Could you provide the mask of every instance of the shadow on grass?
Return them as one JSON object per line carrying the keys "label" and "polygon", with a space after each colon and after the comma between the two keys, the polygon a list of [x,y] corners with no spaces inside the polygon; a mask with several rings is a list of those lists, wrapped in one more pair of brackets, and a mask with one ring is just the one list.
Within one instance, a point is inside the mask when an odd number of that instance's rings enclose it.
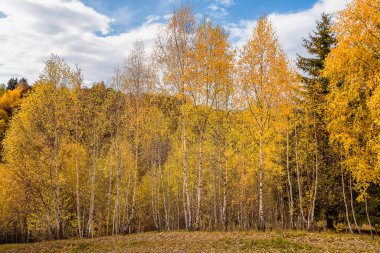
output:
{"label": "shadow on grass", "polygon": [[83,243],[80,243],[74,248],[72,252],[74,253],[78,253],[86,250],[89,249],[90,245],[90,244],[82,242]]}
{"label": "shadow on grass", "polygon": [[316,249],[312,246],[307,244],[301,243],[290,242],[283,238],[279,237],[276,238],[266,239],[241,238],[240,238],[238,243],[241,250],[248,250],[257,248],[258,249],[268,250],[273,249],[289,251],[288,250],[294,251],[299,250],[306,250],[310,251],[314,249]]}

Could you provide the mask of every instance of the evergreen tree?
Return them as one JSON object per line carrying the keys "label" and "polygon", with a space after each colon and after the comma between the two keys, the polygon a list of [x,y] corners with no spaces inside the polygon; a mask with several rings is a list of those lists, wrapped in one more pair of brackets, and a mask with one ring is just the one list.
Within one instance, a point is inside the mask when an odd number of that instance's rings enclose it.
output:
{"label": "evergreen tree", "polygon": [[12,78],[8,81],[7,85],[7,89],[10,90],[14,90],[16,87],[18,83],[18,79],[16,78]]}
{"label": "evergreen tree", "polygon": [[[329,143],[329,135],[327,129],[325,120],[326,96],[329,92],[329,80],[322,76],[322,72],[324,68],[324,62],[330,51],[336,44],[336,39],[332,28],[333,24],[331,15],[324,13],[321,16],[321,20],[317,21],[316,29],[313,34],[310,34],[308,39],[304,39],[304,46],[310,55],[307,57],[298,56],[297,65],[302,72],[300,77],[304,85],[303,92],[303,99],[302,104],[305,122],[303,129],[305,138],[310,147],[310,151],[307,160],[307,166],[312,169],[309,173],[311,180],[311,184],[308,189],[311,193],[307,215],[308,230],[313,223],[315,214],[324,215],[327,223],[327,228],[333,228],[333,221],[331,217],[336,216],[338,200],[337,195],[332,190],[339,186],[339,181],[336,167],[338,162],[337,157],[338,157],[333,148]],[[321,185],[328,185],[331,187],[318,187]]]}
{"label": "evergreen tree", "polygon": [[336,44],[336,39],[332,27],[333,26],[331,14],[322,13],[321,20],[317,21],[316,31],[312,34],[310,34],[308,39],[303,39],[304,43],[303,45],[311,56],[305,57],[298,55],[297,58],[297,67],[302,71],[304,75],[301,74],[301,79],[305,86],[305,97],[309,104],[316,109],[322,109],[325,95],[328,93],[328,80],[320,74],[324,68],[324,62],[331,50]]}

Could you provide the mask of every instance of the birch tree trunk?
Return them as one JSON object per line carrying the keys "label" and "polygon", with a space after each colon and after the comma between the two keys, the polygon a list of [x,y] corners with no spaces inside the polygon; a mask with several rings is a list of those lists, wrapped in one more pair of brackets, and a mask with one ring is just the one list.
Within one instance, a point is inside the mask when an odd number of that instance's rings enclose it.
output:
{"label": "birch tree trunk", "polygon": [[299,203],[301,223],[300,226],[302,230],[304,227],[305,219],[303,205],[303,200],[302,187],[301,183],[299,166],[298,157],[298,145],[297,130],[297,126],[295,126],[295,157],[296,167],[297,179],[298,191]]}
{"label": "birch tree trunk", "polygon": [[223,203],[222,218],[224,230],[227,231],[227,225],[228,227],[227,220],[227,193],[228,175],[228,167],[227,158],[225,158],[225,173],[223,177]]}
{"label": "birch tree trunk", "polygon": [[135,151],[135,157],[134,176],[133,188],[132,197],[132,202],[131,213],[129,217],[128,222],[124,230],[126,232],[130,232],[130,227],[134,219],[135,214],[136,196],[137,183],[138,169],[138,147],[136,144]]}
{"label": "birch tree trunk", "polygon": [[263,195],[263,150],[262,140],[260,137],[259,144],[259,222],[258,229],[265,232],[264,212]]}
{"label": "birch tree trunk", "polygon": [[345,211],[347,223],[348,225],[349,231],[351,234],[353,233],[350,222],[349,217],[348,207],[346,199],[345,187],[344,178],[344,174],[342,166],[342,153],[341,156],[341,162],[340,166],[341,172],[342,191],[345,208]]}
{"label": "birch tree trunk", "polygon": [[196,215],[195,228],[199,230],[200,216],[201,199],[201,195],[202,181],[201,183],[202,177],[202,162],[203,156],[202,158],[203,152],[203,132],[200,133],[199,148],[199,158],[198,171],[197,190],[197,200]]}
{"label": "birch tree trunk", "polygon": [[368,209],[367,201],[367,197],[364,197],[365,201],[365,210],[368,223],[368,224],[370,227],[370,233],[372,237],[373,235],[372,229],[372,225],[371,223],[369,214]]}
{"label": "birch tree trunk", "polygon": [[[217,208],[218,206],[217,201],[217,197],[218,193],[217,192],[217,185],[216,178],[217,172],[215,168],[213,175],[213,195],[213,226],[214,228],[217,227],[218,219],[218,215]],[[221,160],[219,162],[219,174],[221,174],[222,173],[221,168]],[[222,159],[220,157],[220,153],[219,155],[219,159]]]}
{"label": "birch tree trunk", "polygon": [[76,180],[76,201],[77,221],[78,231],[78,235],[81,239],[83,236],[83,234],[81,224],[80,204],[79,187],[79,175],[78,156],[78,119],[76,119],[76,130],[75,135],[76,149],[75,162]]}
{"label": "birch tree trunk", "polygon": [[316,200],[318,184],[318,171],[319,167],[318,154],[318,144],[317,133],[316,118],[316,114],[314,111],[314,128],[315,148],[315,172],[314,191],[311,206],[309,213],[308,222],[308,230],[310,230],[314,220],[315,202]]}
{"label": "birch tree trunk", "polygon": [[[107,208],[107,214],[106,223],[107,221],[106,228],[106,234],[109,235],[109,220],[110,216],[111,202],[112,186],[113,168],[112,164],[112,160],[110,157],[109,172],[109,180],[108,191]],[[111,154],[112,156],[112,153]]]}
{"label": "birch tree trunk", "polygon": [[113,223],[113,234],[118,234],[120,231],[120,183],[121,179],[120,166],[119,161],[117,161],[117,155],[116,157],[116,173],[117,171],[116,180],[116,195],[114,208]]}
{"label": "birch tree trunk", "polygon": [[123,217],[122,222],[124,230],[124,233],[127,232],[126,227],[127,227],[126,222],[128,218],[129,221],[129,210],[130,192],[131,178],[132,172],[132,168],[133,167],[129,166],[128,177],[127,184],[125,192],[124,201],[124,206]]}
{"label": "birch tree trunk", "polygon": [[[60,190],[59,168],[59,140],[57,130],[56,128],[55,130],[55,176],[56,196],[55,200],[56,202],[56,206],[57,212],[56,210],[57,218],[57,235],[58,239],[62,239],[63,237],[63,226],[61,205]],[[55,129],[56,127],[56,120],[54,116],[54,119]]]}
{"label": "birch tree trunk", "polygon": [[293,191],[290,174],[289,161],[289,134],[287,129],[286,138],[286,164],[287,174],[289,189],[289,211],[291,227],[293,229],[295,229],[294,218],[294,208],[293,195]]}
{"label": "birch tree trunk", "polygon": [[[192,220],[191,213],[190,198],[188,190],[187,173],[187,156],[186,135],[186,126],[184,108],[182,108],[182,136],[183,156],[183,183],[184,201],[185,209],[184,207],[185,219],[186,229],[191,231],[192,227]],[[184,105],[181,106],[184,107]]]}
{"label": "birch tree trunk", "polygon": [[159,230],[160,229],[158,223],[157,219],[156,204],[156,194],[157,196],[156,189],[156,165],[153,163],[152,162],[153,166],[152,184],[151,190],[152,192],[151,199],[152,197],[151,203],[152,207],[152,211],[153,221],[157,230]]}
{"label": "birch tree trunk", "polygon": [[360,229],[357,223],[354,207],[353,193],[352,188],[352,178],[350,173],[349,181],[350,197],[351,211],[353,218],[355,226],[359,234],[360,233],[361,233]]}
{"label": "birch tree trunk", "polygon": [[163,202],[164,210],[165,220],[165,224],[166,230],[169,230],[169,216],[168,205],[166,196],[165,187],[163,176],[163,170],[161,164],[160,157],[158,154],[158,159],[160,175],[160,184],[162,192]]}
{"label": "birch tree trunk", "polygon": [[88,237],[93,237],[93,223],[94,209],[95,187],[95,183],[97,164],[97,159],[96,140],[96,131],[94,128],[93,132],[94,136],[93,159],[93,164],[91,172],[91,183],[90,202],[89,214],[88,225]]}

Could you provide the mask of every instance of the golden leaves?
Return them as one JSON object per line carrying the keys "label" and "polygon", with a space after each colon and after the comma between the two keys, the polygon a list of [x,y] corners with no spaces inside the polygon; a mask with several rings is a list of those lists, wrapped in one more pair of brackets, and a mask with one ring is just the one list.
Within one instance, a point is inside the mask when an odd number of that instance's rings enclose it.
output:
{"label": "golden leaves", "polygon": [[379,118],[380,114],[379,100],[380,60],[380,29],[378,25],[380,20],[380,0],[356,0],[348,5],[346,9],[339,13],[339,19],[335,26],[338,43],[337,47],[332,50],[326,61],[324,75],[331,80],[331,92],[328,98],[327,118],[332,140],[342,143],[345,150],[345,165],[351,170],[360,190],[364,193],[371,182],[379,182],[380,174],[376,168],[380,167],[378,156],[380,150],[378,145],[380,134]]}

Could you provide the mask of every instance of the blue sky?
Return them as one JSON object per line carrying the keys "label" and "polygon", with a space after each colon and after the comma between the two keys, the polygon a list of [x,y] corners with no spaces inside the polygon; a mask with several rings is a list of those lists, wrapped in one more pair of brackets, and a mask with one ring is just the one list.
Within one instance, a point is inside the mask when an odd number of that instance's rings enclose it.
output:
{"label": "blue sky", "polygon": [[[217,1],[209,0],[194,0],[192,1],[182,1],[191,5],[195,12],[204,15],[211,17],[216,21],[220,23],[231,22],[237,22],[242,19],[256,19],[263,15],[267,15],[271,13],[291,13],[297,12],[311,8],[317,1],[315,0],[238,0]],[[99,12],[114,18],[115,22],[112,24],[113,32],[121,32],[132,28],[144,22],[147,17],[152,15],[159,16],[165,15],[173,9],[181,1],[147,0],[82,0],[86,5],[90,6]],[[212,10],[216,8],[222,8],[225,10]]]}
{"label": "blue sky", "polygon": [[[1,57],[0,66],[0,83],[4,83],[12,77],[26,77],[31,83],[38,79],[38,75],[42,71],[45,60],[52,54],[56,54],[64,58],[69,65],[78,64],[82,69],[86,83],[90,84],[99,80],[109,81],[115,68],[122,63],[124,58],[128,55],[135,41],[140,40],[144,42],[147,56],[153,51],[155,38],[160,28],[164,26],[175,7],[180,4],[181,0],[33,0],[0,0],[0,53]],[[294,60],[297,54],[306,54],[302,44],[302,38],[306,37],[315,28],[315,22],[320,16],[322,12],[334,13],[343,9],[350,0],[196,0],[182,0],[182,2],[189,3],[197,17],[207,16],[217,23],[223,26],[229,34],[232,45],[237,51],[242,47],[249,37],[258,17],[266,14],[274,25],[281,43],[290,60]]]}

